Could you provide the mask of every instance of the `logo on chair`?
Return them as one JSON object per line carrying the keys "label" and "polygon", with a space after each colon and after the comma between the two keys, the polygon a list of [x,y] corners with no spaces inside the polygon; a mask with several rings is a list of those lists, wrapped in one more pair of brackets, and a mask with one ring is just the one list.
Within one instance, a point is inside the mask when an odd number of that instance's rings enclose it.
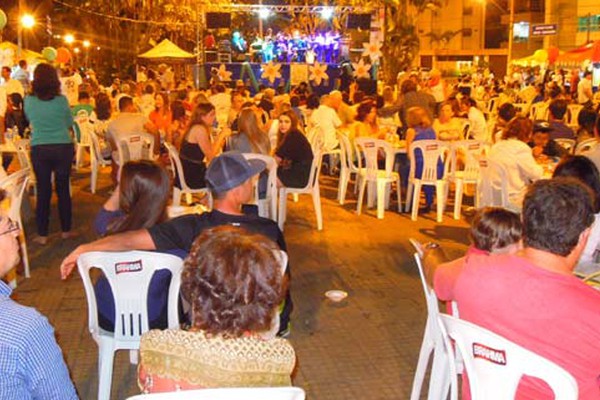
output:
{"label": "logo on chair", "polygon": [[494,349],[478,343],[473,343],[472,345],[474,358],[480,358],[491,362],[500,365],[506,365],[506,354],[504,350],[500,350]]}
{"label": "logo on chair", "polygon": [[438,145],[436,144],[430,144],[432,145],[428,145],[424,148],[427,150],[436,150],[438,149]]}
{"label": "logo on chair", "polygon": [[115,264],[115,271],[117,275],[122,273],[139,272],[143,269],[141,260],[136,260],[138,261],[132,261],[120,262]]}
{"label": "logo on chair", "polygon": [[141,141],[141,137],[139,136],[131,136],[129,142],[130,140],[130,143],[138,142]]}

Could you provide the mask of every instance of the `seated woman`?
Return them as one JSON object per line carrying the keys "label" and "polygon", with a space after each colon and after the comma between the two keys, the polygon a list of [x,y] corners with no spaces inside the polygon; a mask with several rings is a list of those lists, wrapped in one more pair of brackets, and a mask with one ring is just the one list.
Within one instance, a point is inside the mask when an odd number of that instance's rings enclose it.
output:
{"label": "seated woman", "polygon": [[357,114],[355,118],[356,121],[353,126],[354,138],[365,137],[370,137],[376,139],[383,138],[379,131],[379,127],[377,121],[377,110],[375,102],[368,100],[361,102],[357,108]]}
{"label": "seated woman", "polygon": [[[118,186],[97,215],[94,224],[95,232],[103,236],[128,231],[148,228],[167,219],[166,207],[169,199],[170,187],[170,179],[166,170],[154,162],[145,160],[127,162],[122,169],[120,182]],[[151,328],[167,328],[167,294],[170,281],[170,272],[166,270],[160,270],[154,275],[149,286],[148,307]],[[103,276],[98,279],[95,287],[98,309],[99,324],[104,330],[114,331],[115,310],[113,294],[107,279]],[[169,252],[182,258],[186,255],[180,251]]]}
{"label": "seated woman", "polygon": [[[180,157],[186,184],[193,189],[197,189],[206,187],[205,176],[207,165],[221,150],[226,136],[230,133],[229,129],[224,128],[214,142],[211,139],[211,131],[216,119],[216,114],[215,107],[209,103],[199,103],[196,107],[192,114],[188,129],[182,141],[180,151]],[[179,177],[176,178],[175,185],[180,187]]]}
{"label": "seated woman", "polygon": [[144,393],[219,387],[290,386],[295,362],[294,350],[287,340],[274,337],[271,329],[286,286],[277,257],[278,246],[261,235],[250,233],[239,227],[223,226],[206,230],[197,238],[185,263],[182,275],[182,295],[192,305],[191,330],[151,330],[142,337],[140,345],[140,362],[138,384]]}
{"label": "seated woman", "polygon": [[256,153],[266,155],[270,155],[270,143],[269,138],[266,133],[261,130],[258,124],[258,119],[255,112],[250,108],[245,108],[241,110],[238,119],[238,134],[230,136],[229,145],[229,150],[236,150],[245,153]]}
{"label": "seated woman", "polygon": [[[543,174],[543,167],[536,162],[533,155],[532,150],[527,144],[531,137],[533,124],[527,117],[517,116],[508,124],[503,133],[503,139],[492,146],[489,154],[489,158],[502,165],[506,171],[508,180],[508,196],[511,208],[520,211],[523,198],[527,185],[531,182],[542,178]],[[499,185],[499,182],[494,182],[494,186]]]}
{"label": "seated woman", "polygon": [[311,146],[307,139],[298,128],[298,120],[294,112],[290,110],[283,113],[279,116],[279,130],[278,145],[275,156],[279,166],[277,171],[278,179],[278,187],[302,188],[306,186],[309,180],[313,158],[313,154]]}
{"label": "seated woman", "polygon": [[595,221],[592,226],[590,234],[586,245],[575,268],[575,272],[586,274],[590,274],[598,271],[600,263],[600,174],[594,163],[585,156],[577,155],[579,156],[569,156],[561,161],[557,166],[552,177],[572,177],[580,181],[589,187],[593,194],[595,202]]}
{"label": "seated woman", "polygon": [[[431,122],[427,113],[422,107],[412,107],[407,110],[406,118],[408,129],[406,135],[408,155],[409,159],[412,152],[411,149],[413,142],[424,140],[436,140],[436,134],[431,126]],[[424,161],[422,152],[418,149],[415,152],[415,167],[414,176],[419,178],[423,175]],[[431,210],[435,188],[431,186],[424,186],[423,191],[425,195],[426,205],[421,211],[426,213]],[[402,181],[407,183],[410,170],[410,166],[406,166]],[[442,160],[438,160],[438,176],[442,176],[444,166]]]}
{"label": "seated woman", "polygon": [[463,135],[462,129],[463,127],[463,122],[458,118],[454,118],[454,112],[452,103],[448,101],[441,103],[439,111],[439,117],[435,119],[432,126],[439,140],[446,141],[452,141],[461,140]]}

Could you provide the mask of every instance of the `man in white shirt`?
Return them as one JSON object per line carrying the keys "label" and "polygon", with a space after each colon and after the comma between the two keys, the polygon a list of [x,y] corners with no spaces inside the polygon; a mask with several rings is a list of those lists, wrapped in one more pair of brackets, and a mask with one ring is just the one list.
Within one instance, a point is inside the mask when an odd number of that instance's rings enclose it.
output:
{"label": "man in white shirt", "polygon": [[115,178],[119,167],[117,163],[118,157],[118,144],[120,140],[127,140],[130,136],[138,135],[149,139],[153,139],[154,143],[153,154],[158,155],[160,147],[160,136],[157,128],[149,119],[139,112],[135,106],[132,98],[128,96],[122,96],[119,101],[119,107],[120,113],[109,123],[107,131],[107,138],[113,151],[112,155],[113,157],[113,178]]}
{"label": "man in white shirt", "polygon": [[11,69],[7,66],[2,67],[1,75],[4,81],[3,85],[7,96],[11,94],[16,93],[20,94],[23,99],[25,94],[24,89],[21,83],[16,80],[11,78]]}
{"label": "man in white shirt", "polygon": [[592,101],[593,96],[592,89],[592,74],[590,70],[586,70],[583,77],[578,84],[577,88],[578,98],[578,103],[584,105],[589,105]]}
{"label": "man in white shirt", "polygon": [[29,73],[27,69],[27,64],[26,60],[20,60],[18,64],[18,68],[13,72],[11,76],[13,80],[19,81],[24,89],[24,93],[29,93],[30,85]]}
{"label": "man in white shirt", "polygon": [[80,76],[75,76],[68,67],[62,70],[60,79],[61,85],[61,92],[67,99],[70,107],[72,107],[76,105],[78,101],[78,95],[79,85],[81,80]]}
{"label": "man in white shirt", "polygon": [[323,134],[323,147],[325,151],[332,150],[339,146],[336,134],[336,130],[342,125],[342,123],[337,113],[337,109],[341,103],[341,96],[338,98],[333,92],[332,94],[323,96],[321,99],[321,105],[312,114],[310,118],[311,126],[315,129],[319,129]]}
{"label": "man in white shirt", "polygon": [[231,106],[231,96],[226,92],[226,88],[223,84],[219,84],[215,86],[216,93],[210,96],[208,100],[215,108],[216,115],[219,128],[223,128],[227,126],[227,121],[229,113]]}

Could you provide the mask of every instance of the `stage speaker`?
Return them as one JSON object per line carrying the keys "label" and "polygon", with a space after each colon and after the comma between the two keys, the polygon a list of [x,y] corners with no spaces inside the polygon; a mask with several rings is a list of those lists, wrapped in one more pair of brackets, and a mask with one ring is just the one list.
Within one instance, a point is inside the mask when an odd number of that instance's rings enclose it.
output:
{"label": "stage speaker", "polygon": [[371,22],[371,14],[363,13],[359,14],[349,14],[347,18],[347,25],[346,23],[348,29],[354,29],[369,30]]}
{"label": "stage speaker", "polygon": [[209,29],[230,28],[231,24],[231,13],[207,12],[206,15],[206,27]]}

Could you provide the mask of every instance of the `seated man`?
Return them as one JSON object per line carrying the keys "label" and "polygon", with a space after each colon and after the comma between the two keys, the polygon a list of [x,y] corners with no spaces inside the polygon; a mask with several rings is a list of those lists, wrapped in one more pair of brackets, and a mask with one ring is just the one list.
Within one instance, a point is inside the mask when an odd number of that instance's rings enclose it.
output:
{"label": "seated man", "polygon": [[113,174],[116,178],[116,171],[119,167],[116,161],[118,160],[118,144],[120,140],[125,140],[134,135],[142,135],[148,137],[152,137],[154,140],[153,154],[158,155],[160,147],[160,134],[154,124],[146,117],[138,111],[131,97],[127,96],[122,96],[119,100],[118,104],[120,113],[108,125],[106,137],[110,144],[112,149],[113,165]]}
{"label": "seated man", "polygon": [[[474,255],[467,258],[464,263],[448,265],[436,264],[443,256],[438,248],[426,255],[425,264],[426,273],[434,276],[435,291],[441,300],[456,301],[461,318],[474,323],[499,335],[552,361],[571,373],[578,383],[580,399],[598,399],[599,395],[600,349],[600,293],[577,279],[572,272],[586,244],[594,218],[594,205],[589,189],[579,182],[570,178],[558,178],[533,182],[526,194],[522,210],[524,248],[515,254],[485,255]],[[547,385],[534,378],[524,377],[520,382],[516,399],[554,399]]]}
{"label": "seated man", "polygon": [[[60,349],[56,342],[53,329],[46,318],[34,309],[20,305],[10,298],[11,288],[0,279],[0,399],[78,399]],[[18,225],[5,216],[0,216],[0,250],[4,256],[0,259],[0,278],[5,276],[19,261]],[[0,194],[0,201],[4,200],[5,194],[2,190]]]}
{"label": "seated man", "polygon": [[[221,154],[210,163],[206,173],[206,179],[214,199],[214,209],[201,215],[195,214],[182,216],[146,229],[137,230],[109,236],[91,243],[80,246],[67,256],[61,265],[61,275],[64,280],[72,271],[80,254],[91,251],[157,250],[163,252],[167,250],[181,249],[188,253],[194,241],[205,229],[223,225],[241,226],[251,232],[261,234],[277,243],[282,250],[286,251],[286,244],[282,233],[274,221],[254,215],[244,214],[242,205],[249,202],[253,193],[253,180],[265,167],[264,161],[256,160],[245,160],[241,153],[232,151]],[[286,294],[285,304],[280,316],[280,334],[284,334],[288,327],[289,317],[292,307],[289,290]]]}
{"label": "seated man", "polygon": [[552,139],[564,138],[571,139],[576,139],[575,134],[573,130],[567,126],[564,122],[565,117],[568,110],[568,105],[566,100],[562,99],[555,99],[550,102],[549,109],[550,137]]}

